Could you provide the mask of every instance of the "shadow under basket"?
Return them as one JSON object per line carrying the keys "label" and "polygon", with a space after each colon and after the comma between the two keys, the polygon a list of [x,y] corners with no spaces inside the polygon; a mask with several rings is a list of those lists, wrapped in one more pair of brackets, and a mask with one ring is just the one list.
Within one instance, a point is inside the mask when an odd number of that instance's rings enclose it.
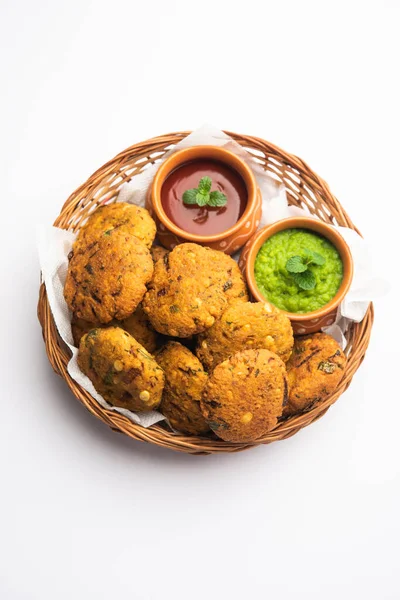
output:
{"label": "shadow under basket", "polygon": [[[321,417],[348,387],[363,359],[368,346],[373,322],[373,308],[371,304],[362,322],[351,326],[347,334],[348,344],[345,351],[348,358],[345,374],[334,394],[305,413],[282,421],[269,433],[253,443],[230,443],[211,437],[189,436],[170,431],[167,425],[160,423],[146,429],[115,412],[105,409],[72,379],[67,370],[70,352],[59,336],[51,313],[44,284],[40,288],[38,308],[38,317],[41,324],[48,358],[53,368],[67,383],[75,397],[94,415],[115,431],[120,432],[136,440],[150,443],[173,450],[193,454],[205,454],[241,451],[258,445],[288,438]],[[54,225],[61,228],[76,231],[99,205],[114,202],[122,185],[144,169],[160,161],[161,157],[190,132],[179,132],[161,136],[133,145],[119,154],[99,169],[67,199]],[[348,227],[358,231],[338,201],[332,194],[327,184],[300,159],[259,138],[226,132],[252,155],[257,163],[262,165],[271,177],[285,185],[289,203],[302,208],[330,224]]]}

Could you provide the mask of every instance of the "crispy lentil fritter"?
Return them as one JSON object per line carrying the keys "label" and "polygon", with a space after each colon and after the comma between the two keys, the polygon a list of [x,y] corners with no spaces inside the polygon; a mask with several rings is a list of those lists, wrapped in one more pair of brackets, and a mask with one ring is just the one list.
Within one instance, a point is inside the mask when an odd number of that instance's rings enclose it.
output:
{"label": "crispy lentil fritter", "polygon": [[284,315],[269,304],[260,302],[256,303],[237,303],[227,309],[213,326],[198,336],[198,342],[196,353],[206,369],[210,371],[233,354],[242,350],[251,349],[267,349],[275,353],[285,362],[289,359],[293,345],[293,333],[290,320]]}
{"label": "crispy lentil fritter", "polygon": [[70,255],[68,270],[64,291],[64,297],[75,318],[82,319],[93,322],[108,323],[115,318],[120,320],[125,319],[133,313],[141,301],[146,291],[146,285],[151,279],[153,272],[153,262],[148,248],[135,237],[116,229],[105,233],[95,241],[86,246],[81,245],[76,242]]}
{"label": "crispy lentil fritter", "polygon": [[160,402],[164,385],[164,373],[152,356],[127,332],[117,327],[93,329],[82,337],[79,348],[78,361],[79,366],[92,382],[96,390],[111,405],[121,407],[133,411],[149,411],[157,408]]}
{"label": "crispy lentil fritter", "polygon": [[154,328],[162,334],[185,338],[203,331],[211,326],[229,304],[234,301],[246,301],[248,297],[244,280],[235,261],[224,253],[190,243],[185,243],[179,245],[161,260],[156,261],[153,278],[143,301],[143,306]]}
{"label": "crispy lentil fritter", "polygon": [[276,426],[287,398],[287,383],[285,365],[277,355],[265,349],[240,351],[218,365],[210,376],[202,397],[201,406],[203,414],[211,429],[223,440],[234,442],[252,442],[261,437]]}
{"label": "crispy lentil fritter", "polygon": [[156,360],[163,370],[165,377],[165,384],[160,409],[163,414],[168,418],[170,423],[173,428],[184,433],[195,435],[201,435],[208,432],[209,428],[200,410],[200,399],[208,378],[199,360],[184,346],[177,342],[169,342],[156,353]]}
{"label": "crispy lentil fritter", "polygon": [[284,411],[284,417],[300,413],[310,408],[315,404],[325,399],[334,392],[343,376],[346,363],[346,357],[339,345],[332,337],[324,333],[316,333],[311,335],[296,337],[292,355],[287,365],[289,392],[288,404]]}
{"label": "crispy lentil fritter", "polygon": [[156,234],[156,226],[154,221],[146,209],[129,203],[117,203],[119,202],[98,207],[90,216],[86,224],[80,229],[77,239],[78,246],[86,246],[92,243],[107,232],[118,230],[126,235],[135,236],[149,248],[152,244]]}

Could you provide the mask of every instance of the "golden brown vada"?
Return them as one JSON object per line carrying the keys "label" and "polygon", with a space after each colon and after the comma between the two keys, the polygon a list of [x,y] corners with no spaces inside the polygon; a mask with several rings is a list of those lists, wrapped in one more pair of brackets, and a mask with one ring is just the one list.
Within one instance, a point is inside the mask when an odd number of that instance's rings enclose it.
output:
{"label": "golden brown vada", "polygon": [[130,316],[141,302],[146,291],[146,285],[151,279],[153,272],[153,262],[148,248],[135,237],[116,229],[105,233],[94,242],[85,247],[75,243],[69,258],[69,265],[64,290],[64,296],[68,306],[74,317],[94,322],[108,323],[115,318],[121,320]]}
{"label": "golden brown vada", "polygon": [[254,303],[246,303],[236,303],[225,310],[220,319],[215,322],[213,326],[198,336],[196,354],[207,370],[211,371],[217,365],[233,354],[242,350],[264,348],[276,353],[285,363],[291,355],[293,344],[293,333],[290,321],[285,315],[267,303],[258,302]]}
{"label": "golden brown vada", "polygon": [[123,233],[137,238],[150,249],[156,234],[156,226],[154,221],[146,209],[129,203],[117,202],[110,204],[98,207],[90,216],[86,224],[80,229],[77,239],[77,245],[87,246],[95,241],[104,234],[108,232],[118,230]]}
{"label": "golden brown vada", "polygon": [[294,415],[310,409],[315,404],[325,399],[334,392],[343,376],[346,363],[346,357],[339,345],[332,337],[324,333],[316,333],[311,335],[296,337],[292,354],[287,364],[289,392],[288,403],[284,411],[284,416]]}
{"label": "golden brown vada", "polygon": [[202,396],[201,407],[203,414],[211,429],[221,438],[226,441],[237,442],[253,442],[275,427],[280,416],[287,397],[287,383],[285,366],[283,362],[276,354],[264,349],[240,351],[225,361],[216,366],[208,381]]}
{"label": "golden brown vada", "polygon": [[79,348],[78,363],[81,370],[92,382],[96,390],[111,405],[121,407],[133,411],[149,411],[157,408],[160,402],[164,385],[164,373],[152,356],[127,332],[117,327],[93,329],[82,337]]}
{"label": "golden brown vada", "polygon": [[232,300],[247,300],[247,292],[243,278],[235,261],[223,253],[209,248],[190,243],[185,243],[177,246],[161,260],[155,262],[154,275],[143,301],[143,307],[155,329],[159,332],[166,335],[185,338],[203,331],[211,326]]}
{"label": "golden brown vada", "polygon": [[177,342],[170,341],[158,351],[155,357],[158,364],[162,367],[165,377],[165,385],[160,406],[160,410],[168,419],[173,428],[184,433],[195,435],[202,435],[208,432],[209,428],[200,409],[200,399],[207,381],[207,376],[199,360],[184,346]]}

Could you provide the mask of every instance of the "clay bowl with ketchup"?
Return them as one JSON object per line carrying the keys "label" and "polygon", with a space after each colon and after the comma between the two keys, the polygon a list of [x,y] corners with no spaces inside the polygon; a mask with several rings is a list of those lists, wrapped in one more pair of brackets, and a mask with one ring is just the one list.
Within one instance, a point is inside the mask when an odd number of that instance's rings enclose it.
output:
{"label": "clay bowl with ketchup", "polygon": [[[235,154],[221,147],[207,145],[188,148],[175,152],[161,164],[154,178],[147,197],[146,207],[156,222],[158,238],[161,244],[171,251],[179,243],[192,242],[231,254],[241,248],[255,232],[259,224],[261,216],[261,195],[252,172],[246,163]],[[217,191],[225,197],[223,206],[202,205],[184,203],[183,198],[186,191],[196,189],[203,178],[211,179],[210,194]]]}
{"label": "clay bowl with ketchup", "polygon": [[[251,295],[255,301],[267,301],[276,306],[290,319],[295,335],[314,333],[334,323],[339,305],[349,290],[353,275],[353,261],[349,247],[336,229],[321,221],[310,217],[293,217],[276,222],[261,229],[248,241],[242,251],[239,262],[239,266],[247,280]],[[308,268],[314,270],[316,284],[313,289],[305,290],[299,287],[295,278],[297,274],[293,275],[284,268],[292,254],[305,256],[313,242],[317,244],[316,249],[325,255],[323,266],[319,266],[311,262]],[[293,312],[281,308],[279,302],[291,304],[298,301],[303,303],[303,311]],[[260,277],[260,264],[266,264],[264,284]],[[318,309],[307,311],[307,301],[314,307],[316,302],[322,304]],[[279,290],[283,299],[273,301],[275,290]],[[272,237],[279,235],[279,245],[271,246]],[[335,273],[335,268],[341,263],[341,270]],[[318,297],[318,289],[323,289],[324,293]],[[332,264],[326,261],[331,257]],[[298,237],[290,239],[295,233]],[[336,285],[330,288],[334,280]],[[318,276],[318,269],[323,269]],[[291,251],[291,246],[297,249]],[[270,289],[270,294],[264,290]]]}

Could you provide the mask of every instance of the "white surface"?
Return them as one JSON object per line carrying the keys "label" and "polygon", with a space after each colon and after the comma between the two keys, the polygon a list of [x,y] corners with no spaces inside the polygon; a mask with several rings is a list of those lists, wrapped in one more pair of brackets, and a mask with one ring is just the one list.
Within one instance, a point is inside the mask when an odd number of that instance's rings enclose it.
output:
{"label": "white surface", "polygon": [[[0,106],[2,203],[1,210],[2,408],[0,434],[0,600],[137,600],[227,598],[390,600],[399,598],[400,404],[398,386],[399,210],[398,171],[399,157],[398,26],[400,15],[398,2],[191,2],[11,1],[3,0],[0,6],[1,84]],[[233,456],[189,457],[131,441],[95,420],[71,396],[63,381],[54,375],[47,361],[35,313],[39,278],[33,224],[53,221],[67,196],[97,168],[126,146],[160,133],[195,127],[206,121],[226,129],[264,137],[300,156],[326,179],[364,235],[377,241],[375,257],[385,277],[394,279],[391,294],[376,302],[376,319],[370,349],[349,390],[322,420],[286,441]]]}

